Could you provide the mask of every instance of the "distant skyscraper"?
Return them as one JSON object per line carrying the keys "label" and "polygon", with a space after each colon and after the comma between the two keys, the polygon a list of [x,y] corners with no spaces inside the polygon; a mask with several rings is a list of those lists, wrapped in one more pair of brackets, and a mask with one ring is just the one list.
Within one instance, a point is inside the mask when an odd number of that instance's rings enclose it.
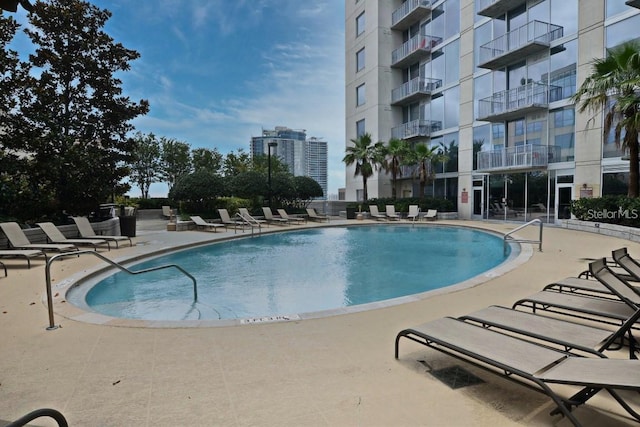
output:
{"label": "distant skyscraper", "polygon": [[326,199],[328,190],[327,179],[327,173],[328,153],[327,142],[314,137],[307,139],[305,130],[295,130],[285,127],[278,126],[271,130],[263,130],[261,136],[251,137],[250,156],[268,155],[268,144],[272,141],[278,145],[272,149],[271,154],[277,156],[282,162],[288,166],[290,172],[295,176],[308,176],[314,179],[321,186],[324,196],[320,199]]}

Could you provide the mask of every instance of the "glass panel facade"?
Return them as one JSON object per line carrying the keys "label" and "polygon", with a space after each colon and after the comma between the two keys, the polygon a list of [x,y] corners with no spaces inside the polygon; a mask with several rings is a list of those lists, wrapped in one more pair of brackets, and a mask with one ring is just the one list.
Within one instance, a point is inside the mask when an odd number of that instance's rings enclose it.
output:
{"label": "glass panel facade", "polygon": [[640,36],[637,29],[640,28],[640,15],[636,15],[632,17],[616,23],[605,28],[605,35],[606,47],[609,48],[616,46],[626,41],[639,38]]}

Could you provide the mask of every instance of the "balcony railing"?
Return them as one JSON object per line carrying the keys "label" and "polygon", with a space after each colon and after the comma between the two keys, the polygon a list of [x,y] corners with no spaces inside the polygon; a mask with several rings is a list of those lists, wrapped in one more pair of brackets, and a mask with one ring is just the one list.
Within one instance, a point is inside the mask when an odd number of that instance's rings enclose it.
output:
{"label": "balcony railing", "polygon": [[442,129],[442,122],[426,120],[414,120],[391,129],[391,134],[392,138],[401,139],[410,139],[418,137],[429,137],[432,132],[436,132]]}
{"label": "balcony railing", "polygon": [[531,82],[515,88],[495,93],[490,97],[479,100],[479,115],[478,120],[483,120],[493,122],[500,122],[514,118],[519,116],[523,116],[530,112],[548,108],[550,96],[554,99],[558,99],[558,95],[553,91],[562,91],[561,87],[547,85],[542,83]]}
{"label": "balcony railing", "polygon": [[491,69],[498,69],[535,53],[549,48],[550,42],[563,36],[563,27],[539,21],[532,21],[497,38],[481,46],[479,56],[479,67]]}
{"label": "balcony railing", "polygon": [[485,151],[477,153],[477,171],[501,171],[519,169],[536,169],[545,168],[557,158],[560,156],[560,147],[539,145],[521,145],[497,150]]}
{"label": "balcony railing", "polygon": [[516,8],[526,3],[526,0],[478,0],[479,2],[478,14],[484,16],[492,18],[496,18],[508,11]]}
{"label": "balcony railing", "polygon": [[392,23],[391,28],[395,30],[405,30],[412,24],[422,19],[427,16],[431,8],[431,1],[427,0],[407,0],[397,9],[392,14]]}
{"label": "balcony railing", "polygon": [[400,105],[413,102],[421,97],[430,95],[432,91],[436,90],[442,86],[442,80],[422,77],[417,77],[392,90],[391,103],[393,105]]}
{"label": "balcony railing", "polygon": [[403,44],[403,45],[392,52],[391,66],[396,67],[401,67],[417,61],[430,55],[432,48],[436,46],[442,42],[442,38],[428,35],[416,35]]}

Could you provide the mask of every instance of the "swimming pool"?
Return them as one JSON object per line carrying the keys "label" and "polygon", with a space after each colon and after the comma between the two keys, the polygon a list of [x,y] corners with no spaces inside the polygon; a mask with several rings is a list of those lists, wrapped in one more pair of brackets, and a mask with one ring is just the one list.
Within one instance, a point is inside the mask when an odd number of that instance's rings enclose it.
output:
{"label": "swimming pool", "polygon": [[301,313],[316,312],[398,298],[441,288],[469,279],[501,264],[510,254],[503,254],[503,241],[497,235],[468,228],[443,226],[374,225],[370,226],[330,227],[263,235],[256,238],[243,238],[180,251],[137,264],[130,269],[135,270],[166,264],[177,264],[196,277],[198,284],[198,302],[193,304],[193,288],[190,280],[171,269],[133,276],[120,272],[90,283],[75,287],[67,294],[68,302],[108,316],[133,319],[165,320],[292,318]]}

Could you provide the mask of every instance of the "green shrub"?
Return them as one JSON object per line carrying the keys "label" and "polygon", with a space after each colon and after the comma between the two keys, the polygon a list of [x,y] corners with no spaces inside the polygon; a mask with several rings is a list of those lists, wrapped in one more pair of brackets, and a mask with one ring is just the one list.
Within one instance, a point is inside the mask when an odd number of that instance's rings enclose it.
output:
{"label": "green shrub", "polygon": [[584,198],[571,201],[571,212],[577,219],[585,221],[616,224],[634,227],[640,227],[640,198],[630,198],[626,196],[606,196],[599,198]]}

